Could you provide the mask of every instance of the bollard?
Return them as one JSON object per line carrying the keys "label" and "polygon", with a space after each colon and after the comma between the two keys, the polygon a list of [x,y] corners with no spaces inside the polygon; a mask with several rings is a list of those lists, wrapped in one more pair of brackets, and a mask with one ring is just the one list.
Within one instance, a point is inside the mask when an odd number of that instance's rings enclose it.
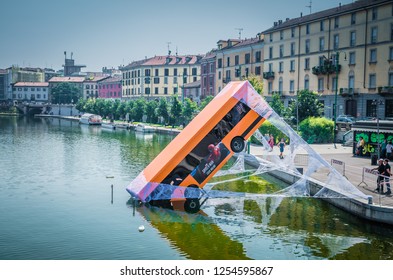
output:
{"label": "bollard", "polygon": [[373,197],[372,196],[368,196],[368,204],[372,205],[373,203]]}

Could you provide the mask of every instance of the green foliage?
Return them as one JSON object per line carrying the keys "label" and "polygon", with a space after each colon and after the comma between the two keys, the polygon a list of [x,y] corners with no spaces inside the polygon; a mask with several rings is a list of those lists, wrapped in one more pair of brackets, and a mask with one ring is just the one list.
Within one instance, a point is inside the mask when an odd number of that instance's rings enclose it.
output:
{"label": "green foliage", "polygon": [[145,112],[147,116],[147,122],[154,123],[158,122],[157,121],[156,109],[158,106],[157,102],[154,100],[150,100],[152,101],[147,102],[145,110]]}
{"label": "green foliage", "polygon": [[[272,134],[274,138],[275,144],[277,144],[280,140],[282,138],[287,139],[288,137],[280,130],[273,125],[268,121],[265,121],[259,129],[263,136],[264,135],[268,134],[268,135]],[[251,137],[251,142],[253,143],[260,144],[260,142],[254,138],[254,136]]]}
{"label": "green foliage", "polygon": [[194,114],[197,110],[198,109],[197,106],[196,102],[195,102],[188,98],[185,98],[183,107],[182,114],[183,115],[185,120],[187,123],[193,118]]}
{"label": "green foliage", "polygon": [[172,98],[172,102],[170,112],[170,124],[173,125],[178,124],[179,122],[182,111],[182,105],[179,101],[177,95],[174,95]]}
{"label": "green foliage", "polygon": [[52,103],[57,104],[70,104],[75,102],[81,98],[82,97],[82,93],[80,89],[76,86],[74,84],[68,83],[60,83],[53,88],[52,87],[51,93],[51,97]]}
{"label": "green foliage", "polygon": [[250,75],[249,75],[247,79],[253,87],[258,93],[262,95],[263,91],[263,83],[262,79],[258,76],[252,74]]}
{"label": "green foliage", "polygon": [[168,104],[165,98],[161,98],[159,101],[159,102],[158,106],[156,110],[156,114],[158,117],[162,117],[164,121],[164,123],[168,123],[169,119]]}
{"label": "green foliage", "polygon": [[280,95],[278,93],[274,93],[272,96],[272,100],[270,103],[270,105],[275,112],[279,115],[283,117],[286,115],[286,109],[282,100],[281,99]]}
{"label": "green foliage", "polygon": [[[299,119],[299,123],[305,119],[309,117],[320,117],[322,112],[322,104],[319,102],[317,93],[307,90],[302,90],[297,93],[297,103],[293,102],[290,107],[291,107],[292,116],[295,118],[297,117],[297,112]],[[295,107],[298,106],[298,108]]]}
{"label": "green foliage", "polygon": [[131,116],[132,114],[132,119],[139,122],[142,121],[142,118],[145,112],[146,104],[146,100],[143,98],[141,98],[136,100],[132,109]]}
{"label": "green foliage", "polygon": [[299,125],[299,130],[300,134],[305,141],[310,144],[317,143],[331,143],[333,140],[333,132],[334,122],[328,119],[319,117],[310,117],[303,120]]}
{"label": "green foliage", "polygon": [[209,96],[211,95],[207,96],[202,100],[202,101],[199,107],[199,110],[202,111],[207,105],[208,104],[212,101],[210,100],[213,100],[214,96]]}

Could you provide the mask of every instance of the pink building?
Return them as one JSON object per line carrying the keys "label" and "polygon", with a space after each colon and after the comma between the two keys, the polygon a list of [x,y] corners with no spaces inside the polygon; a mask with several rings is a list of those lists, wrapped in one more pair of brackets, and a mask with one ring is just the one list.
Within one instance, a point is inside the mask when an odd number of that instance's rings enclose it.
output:
{"label": "pink building", "polygon": [[122,95],[121,77],[112,77],[108,78],[98,82],[98,97],[101,98],[106,98],[119,99],[123,96]]}

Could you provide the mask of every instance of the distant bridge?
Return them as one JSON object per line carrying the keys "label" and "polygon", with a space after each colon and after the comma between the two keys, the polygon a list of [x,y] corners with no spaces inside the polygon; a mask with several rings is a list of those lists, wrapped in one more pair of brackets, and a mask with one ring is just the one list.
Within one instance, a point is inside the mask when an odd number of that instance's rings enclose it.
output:
{"label": "distant bridge", "polygon": [[52,104],[42,103],[28,102],[25,102],[21,103],[15,104],[15,106],[19,111],[25,115],[43,114],[48,113],[50,112],[52,108]]}

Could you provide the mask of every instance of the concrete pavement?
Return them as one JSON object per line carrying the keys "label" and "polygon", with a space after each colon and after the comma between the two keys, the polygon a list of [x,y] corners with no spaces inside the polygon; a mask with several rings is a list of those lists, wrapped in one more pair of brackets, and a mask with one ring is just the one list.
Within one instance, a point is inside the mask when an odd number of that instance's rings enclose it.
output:
{"label": "concrete pavement", "polygon": [[[352,153],[352,147],[344,146],[336,143],[336,149],[333,144],[311,144],[310,146],[315,152],[319,154],[340,173],[344,175],[356,187],[363,193],[368,196],[372,196],[374,204],[386,207],[393,207],[393,196],[382,195],[374,191],[376,188],[376,176],[367,172],[364,172],[364,168],[372,169],[378,166],[371,165],[371,157],[364,158],[362,157],[354,157]],[[264,158],[274,155],[278,155],[279,151],[278,147],[274,147],[272,152],[266,152],[261,146],[251,145],[250,148],[250,154]],[[295,163],[296,167],[307,168],[308,162],[308,155],[305,151],[304,154],[300,152],[295,158]],[[325,174],[318,174],[314,173],[311,177],[317,179],[321,177],[327,178],[328,169],[317,172],[321,173],[325,172]],[[289,147],[287,146],[284,152],[284,156],[289,154]],[[386,191],[386,186],[383,190]]]}

